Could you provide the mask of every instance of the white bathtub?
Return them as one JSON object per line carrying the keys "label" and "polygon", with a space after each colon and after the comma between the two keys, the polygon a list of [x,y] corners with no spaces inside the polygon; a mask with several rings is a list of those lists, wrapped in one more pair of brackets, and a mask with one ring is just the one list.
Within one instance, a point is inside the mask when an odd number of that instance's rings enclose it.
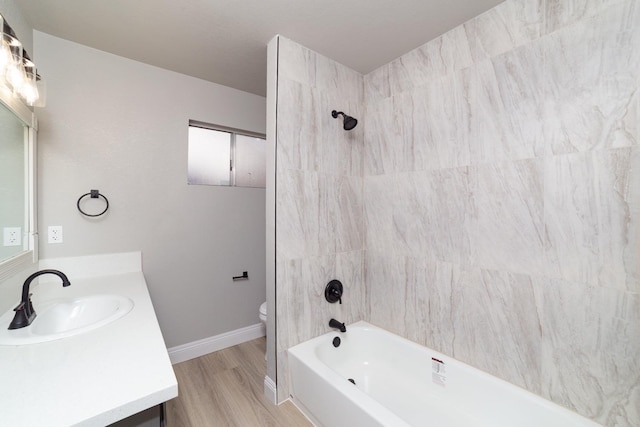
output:
{"label": "white bathtub", "polygon": [[[473,427],[477,426],[506,427],[592,427],[600,425],[579,415],[520,388],[442,354],[402,338],[365,322],[358,322],[348,326],[346,333],[332,332],[300,344],[288,350],[289,371],[292,401],[318,426],[329,427],[415,426],[426,427]],[[338,336],[342,343],[336,349],[331,342]]]}

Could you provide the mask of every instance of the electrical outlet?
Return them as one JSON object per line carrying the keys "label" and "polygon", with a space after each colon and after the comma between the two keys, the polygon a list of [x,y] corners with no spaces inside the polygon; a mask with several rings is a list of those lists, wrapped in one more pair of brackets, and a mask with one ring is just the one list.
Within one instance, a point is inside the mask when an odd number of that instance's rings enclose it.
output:
{"label": "electrical outlet", "polygon": [[22,242],[21,235],[21,227],[5,227],[3,230],[3,246],[21,246]]}
{"label": "electrical outlet", "polygon": [[63,241],[63,235],[62,226],[49,226],[48,229],[48,243],[62,243]]}

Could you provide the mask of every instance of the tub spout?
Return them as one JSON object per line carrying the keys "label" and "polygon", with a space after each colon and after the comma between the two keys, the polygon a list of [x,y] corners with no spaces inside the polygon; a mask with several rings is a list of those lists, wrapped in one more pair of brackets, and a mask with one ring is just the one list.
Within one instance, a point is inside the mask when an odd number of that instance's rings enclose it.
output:
{"label": "tub spout", "polygon": [[340,330],[340,332],[346,332],[346,328],[345,324],[338,321],[332,318],[329,322],[329,326]]}

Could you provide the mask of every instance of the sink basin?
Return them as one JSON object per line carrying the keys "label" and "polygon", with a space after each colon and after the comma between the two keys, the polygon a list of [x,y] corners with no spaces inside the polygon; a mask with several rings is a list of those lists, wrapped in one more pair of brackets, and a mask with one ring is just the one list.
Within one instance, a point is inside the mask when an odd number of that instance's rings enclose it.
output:
{"label": "sink basin", "polygon": [[123,296],[110,294],[51,300],[34,304],[37,316],[31,325],[23,328],[11,330],[7,329],[15,312],[11,309],[0,318],[0,345],[19,345],[39,343],[63,338],[87,332],[108,324],[122,317],[131,311],[134,305],[132,300]]}

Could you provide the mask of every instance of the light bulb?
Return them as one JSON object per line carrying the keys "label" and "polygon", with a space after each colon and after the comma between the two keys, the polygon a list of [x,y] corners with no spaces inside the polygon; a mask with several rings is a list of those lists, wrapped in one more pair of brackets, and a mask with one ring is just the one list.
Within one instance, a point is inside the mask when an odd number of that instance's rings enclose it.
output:
{"label": "light bulb", "polygon": [[23,71],[19,64],[12,62],[7,69],[7,79],[8,81],[16,92],[19,92],[21,87],[25,80]]}
{"label": "light bulb", "polygon": [[38,99],[39,95],[35,82],[29,80],[24,83],[22,87],[21,94],[29,106],[33,106]]}
{"label": "light bulb", "polygon": [[12,55],[12,59],[7,67],[6,76],[8,82],[13,87],[14,93],[19,93],[22,85],[25,79],[24,74],[23,59],[22,44],[16,39],[10,36],[9,41],[9,45]]}
{"label": "light bulb", "polygon": [[39,99],[39,95],[36,82],[37,78],[37,74],[31,62],[30,66],[25,69],[25,79],[20,88],[20,95],[24,98],[28,105],[32,106]]}
{"label": "light bulb", "polygon": [[1,42],[0,40],[0,74],[4,74],[4,72],[12,57],[9,48],[4,41],[3,39]]}

